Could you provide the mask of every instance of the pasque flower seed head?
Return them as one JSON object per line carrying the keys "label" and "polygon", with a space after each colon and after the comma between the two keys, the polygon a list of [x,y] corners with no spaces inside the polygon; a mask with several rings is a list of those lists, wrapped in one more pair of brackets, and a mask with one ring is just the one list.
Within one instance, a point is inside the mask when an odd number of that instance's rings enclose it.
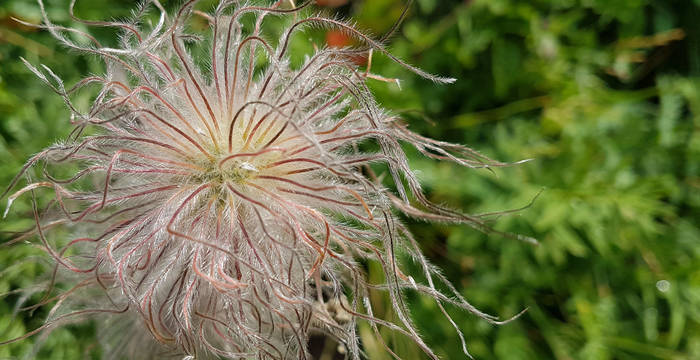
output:
{"label": "pasque flower seed head", "polygon": [[[155,0],[138,9],[132,22],[97,22],[80,20],[88,25],[117,28],[122,32],[120,47],[105,47],[87,33],[53,24],[42,9],[45,28],[68,48],[96,55],[106,63],[106,73],[85,78],[69,90],[48,67],[26,66],[64,98],[72,113],[73,132],[68,139],[33,156],[9,188],[13,188],[30,168],[43,169],[43,178],[14,191],[8,202],[47,187],[53,194],[52,202],[35,208],[36,228],[22,237],[36,236],[73,288],[41,302],[54,304],[42,331],[87,315],[105,315],[101,337],[107,358],[177,356],[274,359],[309,359],[308,336],[322,332],[343,344],[351,358],[363,357],[356,326],[360,320],[369,324],[380,341],[379,328],[387,328],[412,340],[431,358],[437,358],[418,333],[402,295],[407,288],[432,297],[465,343],[461,333],[442,306],[446,303],[468,310],[494,323],[496,319],[473,308],[423,256],[415,240],[397,217],[398,213],[425,220],[467,223],[480,230],[488,230],[483,219],[438,206],[426,199],[401,147],[408,143],[428,157],[471,167],[503,166],[463,146],[432,140],[411,132],[399,118],[380,107],[365,84],[371,72],[359,69],[352,59],[363,52],[383,53],[408,71],[442,84],[453,80],[432,76],[392,56],[381,44],[345,22],[319,15],[304,15],[310,2],[295,5],[287,0],[262,5],[222,0],[210,14],[194,10],[195,1],[187,2],[171,15]],[[341,31],[361,43],[360,48],[319,48],[305,58],[300,66],[290,66],[291,40],[306,27],[322,27]],[[386,291],[396,313],[394,320],[376,318],[368,296],[371,291]],[[95,86],[100,90],[87,112],[71,103],[75,90]],[[422,270],[423,284],[402,271],[399,252],[414,260]],[[288,18],[288,25],[275,39],[263,34],[270,18]],[[367,261],[379,264],[384,274],[384,284],[369,283],[364,273]],[[187,29],[193,15],[208,22],[210,30],[203,38]],[[190,44],[206,44],[206,67],[195,61]],[[67,241],[53,238],[54,229],[67,228],[76,235]],[[77,169],[70,176],[58,177],[52,170],[60,167]],[[157,21],[147,22],[147,10],[156,10]],[[73,40],[77,34],[90,40],[89,46]],[[388,174],[377,177],[370,164]],[[437,281],[450,293],[438,292]]]}

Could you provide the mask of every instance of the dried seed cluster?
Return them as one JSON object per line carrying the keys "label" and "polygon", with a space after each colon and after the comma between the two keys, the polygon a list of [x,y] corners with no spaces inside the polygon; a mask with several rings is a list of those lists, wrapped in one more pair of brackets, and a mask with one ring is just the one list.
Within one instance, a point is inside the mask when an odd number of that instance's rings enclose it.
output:
{"label": "dried seed cluster", "polygon": [[[352,358],[361,358],[357,321],[367,322],[379,337],[379,328],[386,327],[415,341],[431,359],[437,357],[418,334],[401,294],[408,288],[432,297],[463,339],[461,333],[442,306],[446,303],[462,308],[493,322],[497,320],[474,309],[423,256],[415,240],[396,216],[398,212],[426,220],[462,222],[486,231],[484,220],[435,205],[426,199],[400,145],[408,143],[429,157],[471,167],[502,166],[463,146],[432,140],[411,132],[400,120],[380,107],[364,83],[370,72],[359,70],[352,56],[370,49],[385,54],[412,72],[439,83],[453,81],[429,75],[394,58],[383,46],[344,22],[321,16],[304,16],[308,2],[291,9],[283,0],[266,6],[223,0],[211,14],[200,13],[210,24],[208,67],[196,65],[185,44],[194,38],[185,29],[196,1],[189,1],[171,16],[154,0],[140,8],[132,22],[85,22],[89,25],[121,29],[121,48],[106,48],[93,38],[90,46],[79,45],[68,35],[79,31],[54,24],[45,16],[43,27],[69,48],[101,56],[106,65],[106,74],[85,78],[69,91],[50,69],[29,67],[67,101],[75,130],[65,142],[47,148],[29,160],[25,168],[43,168],[45,177],[14,192],[9,199],[47,187],[55,196],[49,204],[36,210],[37,228],[22,237],[37,236],[56,264],[56,272],[68,274],[75,287],[43,302],[55,304],[42,331],[86,315],[105,315],[109,320],[102,330],[106,356],[179,356],[274,359],[308,359],[308,337],[318,331],[341,341]],[[298,67],[289,66],[290,38],[309,25],[340,29],[366,46],[359,49],[319,48]],[[375,317],[368,293],[385,290],[394,305],[395,321]],[[100,93],[88,111],[81,111],[70,101],[74,90],[95,85]],[[262,33],[269,17],[289,16],[290,21],[278,40],[267,39]],[[396,252],[408,254],[423,270],[424,284],[403,273]],[[368,283],[363,262],[380,263],[385,279],[383,284]],[[381,184],[369,164],[383,166],[396,192]],[[52,238],[52,228],[69,228],[77,235],[68,241]],[[70,178],[57,178],[51,170],[69,164],[78,169]],[[159,21],[152,26],[140,20],[149,8],[159,11]],[[362,143],[375,143],[379,151],[359,151]],[[447,295],[436,290],[436,281],[451,290]]]}

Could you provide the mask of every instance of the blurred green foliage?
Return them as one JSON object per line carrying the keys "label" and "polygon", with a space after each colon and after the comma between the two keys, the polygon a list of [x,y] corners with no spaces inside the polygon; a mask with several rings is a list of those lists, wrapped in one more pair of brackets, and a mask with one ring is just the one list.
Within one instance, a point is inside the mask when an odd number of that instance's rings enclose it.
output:
{"label": "blurred green foliage", "polygon": [[[471,0],[417,0],[399,32],[387,41],[394,54],[432,73],[459,78],[455,84],[439,86],[420,79],[378,55],[373,57],[372,73],[401,80],[401,90],[394,84],[370,80],[370,85],[386,108],[402,115],[414,130],[438,139],[466,144],[500,161],[533,160],[492,172],[467,170],[411,155],[432,201],[478,213],[523,207],[542,191],[529,208],[493,220],[495,229],[539,238],[539,247],[479,232],[460,226],[408,222],[427,253],[475,306],[505,319],[527,307],[525,315],[507,325],[493,326],[457,309],[448,309],[466,334],[470,352],[478,359],[700,359],[700,31],[700,1],[636,0]],[[38,6],[29,0],[7,0],[0,3],[0,182],[7,185],[30,155],[66,136],[68,120],[62,101],[29,72],[18,58],[48,65],[70,85],[86,74],[101,71],[99,60],[62,49],[49,34],[13,23],[12,16],[36,23],[40,21]],[[46,341],[36,358],[69,359],[99,356],[90,324],[57,329],[47,338],[36,337],[0,348],[0,359],[28,353],[37,341]],[[432,301],[408,294],[414,316],[429,343],[446,359],[463,358],[456,334]],[[23,260],[40,252],[28,245],[0,249],[0,293],[29,287],[42,276],[40,263]],[[398,0],[356,1],[337,9],[322,9],[352,18],[360,27],[381,35],[389,29],[406,4]],[[13,316],[20,295],[12,293],[0,299],[0,340],[12,338],[39,326],[47,310]],[[76,12],[85,19],[127,17],[135,1],[78,1]],[[0,225],[0,243],[32,224],[30,203],[20,202]],[[49,16],[56,22],[86,28],[69,20],[67,0],[47,1]],[[386,339],[404,359],[422,359],[415,346],[386,332]],[[389,359],[363,327],[360,332],[370,359]],[[109,43],[110,30],[93,28],[92,33]],[[78,105],[90,103],[90,93],[77,98]]]}

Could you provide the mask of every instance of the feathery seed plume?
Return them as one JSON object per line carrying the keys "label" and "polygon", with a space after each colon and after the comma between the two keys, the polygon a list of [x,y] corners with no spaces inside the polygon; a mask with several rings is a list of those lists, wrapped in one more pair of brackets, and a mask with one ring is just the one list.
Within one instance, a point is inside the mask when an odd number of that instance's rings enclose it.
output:
{"label": "feathery seed plume", "polygon": [[[414,341],[433,360],[438,357],[423,341],[402,297],[407,288],[433,298],[459,335],[466,355],[466,341],[442,305],[458,306],[496,324],[498,320],[473,308],[421,253],[417,242],[398,219],[398,213],[424,220],[465,223],[485,232],[489,230],[483,219],[433,204],[425,197],[400,145],[409,144],[428,157],[474,168],[503,166],[464,146],[428,139],[410,131],[398,117],[380,107],[364,82],[373,74],[359,69],[352,56],[369,51],[384,54],[410,72],[441,84],[454,81],[425,73],[390,54],[382,44],[343,21],[318,15],[306,15],[310,1],[295,5],[290,0],[261,5],[229,0],[222,0],[211,14],[192,9],[197,1],[190,0],[170,15],[157,0],[152,0],[139,7],[132,22],[102,22],[79,20],[90,26],[111,27],[121,30],[121,47],[105,47],[88,34],[52,23],[41,5],[45,28],[68,48],[103,58],[107,72],[85,78],[69,90],[49,68],[26,65],[66,101],[74,129],[69,138],[34,155],[9,187],[14,188],[30,168],[42,170],[43,177],[8,195],[8,207],[17,198],[47,188],[54,196],[46,206],[35,205],[36,228],[19,238],[36,237],[55,263],[54,273],[68,274],[74,287],[36,305],[53,304],[45,325],[25,337],[89,315],[106,315],[104,356],[133,358],[173,356],[204,358],[309,359],[308,342],[310,334],[323,333],[341,342],[353,360],[363,357],[357,330],[358,321],[368,323],[382,344],[379,328],[387,328]],[[291,39],[305,28],[316,26],[341,31],[362,44],[360,48],[319,48],[299,65],[290,65]],[[372,291],[384,291],[392,301],[396,320],[376,318],[368,295]],[[100,91],[88,111],[82,111],[70,101],[74,92],[95,85]],[[278,39],[267,38],[262,31],[272,16],[291,19]],[[211,27],[206,42],[186,28],[193,15],[204,17]],[[405,254],[421,267],[424,284],[403,272],[399,254]],[[366,262],[377,262],[384,272],[384,284],[369,283],[365,275]],[[207,66],[197,65],[189,43],[207,44]],[[67,241],[53,238],[54,229],[69,229],[75,236]],[[372,171],[370,165],[383,166],[390,180],[383,181]],[[69,177],[57,177],[53,169],[77,168]],[[157,22],[142,21],[149,10],[156,10]],[[90,40],[89,46],[71,40],[76,33]],[[374,144],[376,151],[362,151],[366,144]],[[437,282],[449,293],[437,291]]]}

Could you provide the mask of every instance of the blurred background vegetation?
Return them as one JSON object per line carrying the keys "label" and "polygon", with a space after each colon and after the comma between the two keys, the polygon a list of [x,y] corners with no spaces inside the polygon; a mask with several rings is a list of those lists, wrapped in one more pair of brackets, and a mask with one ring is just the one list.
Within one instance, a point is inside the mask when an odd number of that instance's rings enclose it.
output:
{"label": "blurred background vegetation", "polygon": [[[466,144],[500,161],[534,160],[494,172],[465,170],[451,164],[433,162],[410,153],[431,200],[476,213],[523,207],[542,191],[529,208],[494,221],[496,229],[537,237],[539,247],[501,237],[483,235],[467,227],[409,222],[425,251],[476,307],[505,318],[527,308],[521,319],[496,327],[456,309],[448,309],[467,336],[470,352],[478,359],[700,359],[700,21],[700,1],[685,0],[416,0],[400,30],[387,41],[394,54],[430,72],[459,79],[455,84],[439,86],[414,76],[380,56],[373,56],[372,73],[401,80],[401,90],[395,84],[370,80],[370,85],[384,107],[402,115],[414,131],[442,140]],[[33,64],[45,63],[70,84],[89,73],[102,72],[99,60],[61,48],[48,33],[14,23],[11,16],[39,24],[39,7],[31,0],[0,1],[0,183],[4,188],[30,155],[68,135],[68,112],[61,101],[18,60],[23,57]],[[56,330],[48,338],[36,337],[0,348],[0,358],[11,358],[31,352],[36,342],[45,342],[35,358],[54,359],[100,358],[92,324],[76,324]],[[320,12],[337,13],[376,35],[385,34],[402,12],[404,0],[318,0]],[[439,319],[435,303],[409,293],[414,316],[428,342],[446,359],[463,359],[457,335],[446,320]],[[39,263],[20,261],[41,252],[28,245],[0,249],[0,294],[29,287],[45,274]],[[13,315],[21,295],[12,293],[0,299],[0,342],[20,335],[41,325],[47,310]],[[79,0],[75,13],[86,19],[124,18],[137,3],[132,0]],[[10,240],[14,232],[31,226],[30,205],[25,198],[0,224],[0,243]],[[86,29],[70,20],[67,0],[46,0],[48,13],[55,22]],[[423,359],[415,346],[387,333],[387,339],[404,359]],[[360,329],[369,359],[389,359],[364,328]],[[336,47],[352,41],[333,31],[315,34],[314,39]],[[108,29],[91,29],[102,41],[115,35]],[[75,101],[85,106],[91,99],[88,93]],[[176,1],[163,1],[172,8]]]}

